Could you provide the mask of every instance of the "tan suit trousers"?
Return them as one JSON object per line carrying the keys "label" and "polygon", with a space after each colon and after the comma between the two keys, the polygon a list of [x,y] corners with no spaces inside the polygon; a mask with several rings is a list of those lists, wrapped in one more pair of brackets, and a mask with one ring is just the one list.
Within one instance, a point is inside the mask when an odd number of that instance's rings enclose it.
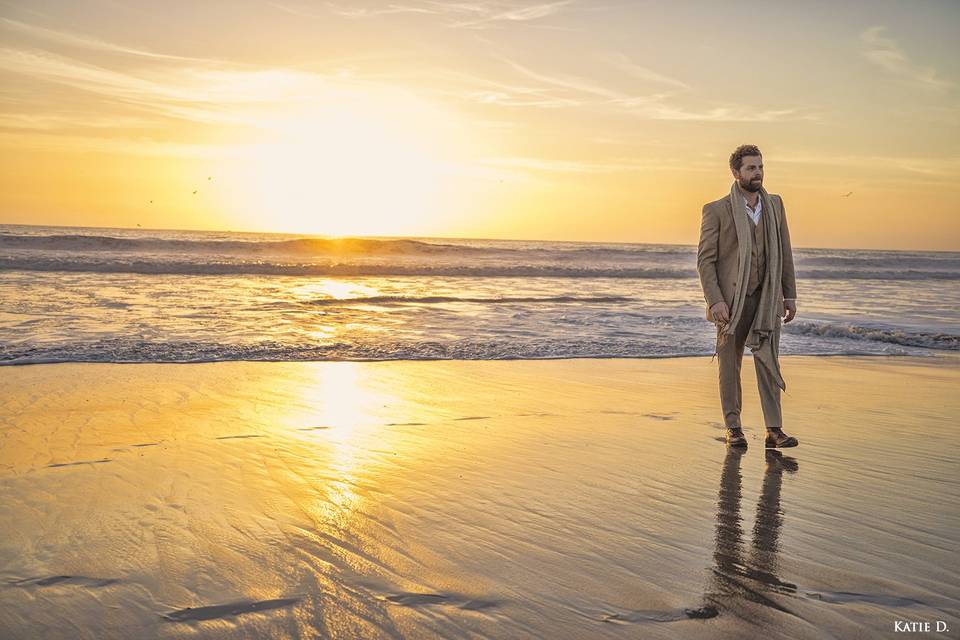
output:
{"label": "tan suit trousers", "polygon": [[[730,336],[718,350],[720,395],[725,427],[730,428],[742,426],[740,419],[742,400],[741,378],[740,376],[745,342],[759,304],[762,288],[758,287],[752,294],[745,296],[743,312],[738,323],[734,336]],[[778,429],[782,427],[780,388],[766,369],[758,360],[754,360],[764,421],[767,429]]]}

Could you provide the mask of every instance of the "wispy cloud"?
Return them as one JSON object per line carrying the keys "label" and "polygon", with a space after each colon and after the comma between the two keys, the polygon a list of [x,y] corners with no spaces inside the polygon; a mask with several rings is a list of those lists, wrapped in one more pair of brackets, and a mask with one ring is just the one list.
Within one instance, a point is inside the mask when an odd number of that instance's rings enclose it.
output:
{"label": "wispy cloud", "polygon": [[0,112],[0,129],[47,131],[55,131],[73,128],[88,128],[108,130],[157,128],[159,124],[156,120],[142,117],[130,116],[95,114],[68,111],[56,113],[18,113]]}
{"label": "wispy cloud", "polygon": [[184,158],[197,158],[220,159],[228,158],[237,151],[233,147],[170,142],[147,137],[134,138],[75,135],[38,135],[34,133],[10,132],[0,131],[0,148],[35,149],[54,151],[72,151],[95,152],[140,156],[160,156]]}
{"label": "wispy cloud", "polygon": [[687,83],[661,74],[646,67],[634,63],[624,53],[615,52],[597,53],[597,59],[610,65],[630,76],[637,79],[650,82],[664,84],[682,89],[689,89],[691,88]]}
{"label": "wispy cloud", "polygon": [[173,65],[125,70],[91,64],[74,58],[45,51],[8,48],[0,48],[0,70],[37,80],[53,83],[106,98],[116,104],[123,104],[148,113],[206,124],[260,127],[264,113],[297,105],[305,107],[323,100],[335,100],[359,94],[358,86],[371,90],[363,81],[335,74],[323,74],[283,68],[237,68],[216,64]]}
{"label": "wispy cloud", "polygon": [[567,6],[573,4],[574,0],[557,0],[559,1],[522,6],[509,6],[513,3],[483,3],[476,6],[482,7],[484,15],[472,20],[468,20],[456,23],[452,26],[461,27],[471,27],[475,28],[499,22],[524,22],[542,19],[557,13]]}
{"label": "wispy cloud", "polygon": [[954,182],[960,179],[960,156],[944,156],[940,157],[922,156],[845,155],[815,154],[804,155],[803,154],[777,156],[777,162],[839,167],[853,169],[860,169],[881,175],[886,179],[890,173],[911,174],[933,178],[939,178]]}
{"label": "wispy cloud", "polygon": [[324,4],[330,12],[348,18],[365,18],[386,15],[401,14],[406,13],[436,15],[445,13],[444,9],[429,6],[434,3],[410,4],[392,4],[376,7],[365,7],[353,5],[342,5],[328,2]]}
{"label": "wispy cloud", "polygon": [[632,109],[633,113],[650,119],[661,120],[715,122],[767,123],[786,121],[816,121],[820,119],[813,111],[807,108],[771,109],[757,109],[756,107],[733,104],[701,110],[691,110],[658,102],[654,102]]}
{"label": "wispy cloud", "polygon": [[63,45],[74,46],[88,49],[129,55],[162,60],[201,61],[201,59],[153,52],[108,42],[80,34],[51,29],[6,18],[0,18],[0,28],[7,31],[23,33],[34,38]]}
{"label": "wispy cloud", "polygon": [[598,173],[627,172],[643,170],[648,170],[658,165],[652,163],[633,161],[619,161],[595,162],[525,157],[495,157],[482,160],[482,164],[489,166],[548,172],[573,173]]}
{"label": "wispy cloud", "polygon": [[535,84],[501,79],[443,67],[420,66],[416,68],[397,71],[386,74],[369,73],[356,75],[371,82],[396,82],[416,87],[417,92],[429,94],[444,99],[494,106],[543,108],[548,109],[570,108],[584,105],[584,100],[558,95],[552,86],[542,83]]}
{"label": "wispy cloud", "polygon": [[931,90],[941,92],[953,87],[954,83],[939,76],[936,69],[916,64],[912,61],[895,40],[884,35],[887,30],[886,26],[873,26],[860,33],[861,51],[864,57],[876,65],[893,75]]}
{"label": "wispy cloud", "polygon": [[662,171],[666,169],[689,171],[715,171],[724,164],[705,159],[697,159],[689,157],[675,157],[670,153],[662,156],[642,158],[632,157],[615,157],[599,160],[574,160],[518,156],[510,157],[488,157],[480,160],[480,164],[484,166],[525,172],[542,173],[607,174],[614,173],[650,172]]}
{"label": "wispy cloud", "polygon": [[[570,106],[582,108],[613,109],[647,119],[663,120],[723,122],[731,121],[754,122],[773,122],[785,120],[819,120],[818,116],[808,108],[796,107],[784,109],[759,109],[755,107],[728,103],[705,109],[692,110],[677,105],[677,91],[663,91],[644,94],[631,94],[573,75],[541,72],[533,70],[505,57],[499,57],[501,61],[525,77],[541,83],[540,94],[551,98],[550,106]],[[678,82],[627,62],[628,67],[638,73],[641,69],[674,86],[678,86]]]}
{"label": "wispy cloud", "polygon": [[353,5],[341,5],[333,3],[324,3],[325,10],[317,10],[314,5],[305,6],[269,1],[266,4],[286,13],[297,16],[310,18],[327,19],[332,14],[348,18],[366,18],[384,15],[411,13],[435,14],[440,12],[416,6],[390,5],[382,7],[360,7]]}
{"label": "wispy cloud", "polygon": [[[17,91],[0,98],[0,128],[6,130],[3,140],[10,142],[12,134],[37,134],[34,144],[53,149],[59,144],[73,149],[81,145],[85,129],[92,150],[123,151],[156,144],[159,155],[195,155],[200,147],[167,143],[172,139],[186,140],[187,132],[216,132],[217,139],[248,140],[295,135],[291,130],[299,121],[368,104],[392,104],[393,113],[415,114],[418,118],[429,112],[437,126],[451,116],[419,99],[410,89],[388,79],[362,77],[337,69],[325,72],[275,67],[233,66],[227,63],[162,60],[157,63],[133,64],[118,60],[97,64],[90,63],[84,51],[67,54],[37,49],[0,47],[0,73]],[[125,141],[124,136],[158,130],[159,143],[148,137]],[[52,91],[67,98],[53,101]],[[63,143],[55,142],[53,134],[63,135]],[[115,143],[104,139],[105,133],[116,138]]]}
{"label": "wispy cloud", "polygon": [[563,74],[549,74],[535,71],[512,60],[504,57],[498,58],[516,71],[529,78],[562,90],[567,90],[582,94],[614,100],[623,97],[621,93],[601,86],[579,77]]}
{"label": "wispy cloud", "polygon": [[243,124],[246,120],[238,111],[226,107],[271,102],[279,99],[297,84],[295,71],[262,71],[258,72],[189,67],[133,74],[84,63],[47,52],[0,48],[0,69],[97,94],[162,115],[215,124]]}
{"label": "wispy cloud", "polygon": [[[347,4],[328,2],[324,5],[330,13],[356,19],[399,14],[420,14],[436,16],[448,27],[477,29],[486,28],[506,23],[531,23],[561,12],[564,8],[574,4],[577,0],[555,0],[551,2],[518,2],[514,0],[475,0],[471,2],[447,2],[439,0],[411,0],[401,3],[389,3],[366,6],[356,2]],[[287,4],[271,3],[272,5],[289,12],[304,15],[319,16],[311,10]]]}

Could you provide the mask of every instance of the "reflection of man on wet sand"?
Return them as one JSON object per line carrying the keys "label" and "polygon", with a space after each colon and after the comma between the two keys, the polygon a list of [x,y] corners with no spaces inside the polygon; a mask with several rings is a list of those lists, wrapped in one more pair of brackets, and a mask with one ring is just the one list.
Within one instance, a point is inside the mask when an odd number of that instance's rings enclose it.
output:
{"label": "reflection of man on wet sand", "polygon": [[[740,463],[743,449],[729,448],[723,467],[718,500],[713,574],[710,587],[705,597],[710,606],[704,608],[716,616],[720,609],[746,609],[749,601],[784,612],[791,613],[774,598],[773,594],[796,594],[797,586],[778,579],[778,548],[782,522],[780,496],[783,471],[794,474],[798,467],[796,460],[777,451],[766,451],[766,466],[761,493],[756,506],[756,514],[750,554],[744,559],[740,508],[742,497]],[[750,618],[749,611],[740,611],[741,617]]]}
{"label": "reflection of man on wet sand", "polygon": [[744,346],[752,350],[767,436],[765,442],[767,448],[796,447],[798,440],[783,433],[780,394],[785,385],[779,369],[779,343],[781,322],[790,322],[796,315],[796,287],[791,243],[783,203],[778,195],[768,193],[763,187],[763,164],[759,148],[745,144],[734,151],[729,162],[734,181],[729,196],[704,205],[698,251],[698,270],[707,308],[707,319],[717,324],[717,349],[721,403],[729,446],[747,446],[740,419],[742,396],[740,374]]}

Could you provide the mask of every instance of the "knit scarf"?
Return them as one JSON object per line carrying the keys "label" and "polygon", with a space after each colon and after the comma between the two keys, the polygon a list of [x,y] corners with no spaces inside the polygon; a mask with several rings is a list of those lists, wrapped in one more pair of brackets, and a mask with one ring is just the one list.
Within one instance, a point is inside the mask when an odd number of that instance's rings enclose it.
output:
{"label": "knit scarf", "polygon": [[[753,356],[769,371],[777,385],[782,389],[786,388],[779,366],[780,319],[777,312],[777,294],[782,278],[781,227],[781,216],[774,210],[771,198],[766,190],[761,186],[762,209],[761,214],[764,218],[764,230],[763,239],[766,258],[766,267],[759,304],[746,339],[746,346],[751,349]],[[731,188],[730,199],[738,241],[739,263],[738,277],[730,320],[727,324],[718,327],[717,349],[733,336],[743,311],[751,260],[754,234],[745,207],[744,196],[738,182],[734,181]]]}

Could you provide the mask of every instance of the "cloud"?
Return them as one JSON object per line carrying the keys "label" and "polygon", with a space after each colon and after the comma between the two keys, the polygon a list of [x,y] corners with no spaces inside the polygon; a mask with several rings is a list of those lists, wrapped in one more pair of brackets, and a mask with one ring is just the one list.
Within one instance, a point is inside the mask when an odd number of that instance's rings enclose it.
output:
{"label": "cloud", "polygon": [[[530,5],[498,8],[494,6],[503,3],[486,3],[486,5],[477,5],[484,7],[486,15],[474,20],[456,23],[452,26],[463,27],[479,27],[497,22],[523,22],[541,19],[557,13],[566,6],[573,4],[574,0],[560,0],[553,2]],[[495,5],[490,8],[490,4]]]}
{"label": "cloud", "polygon": [[402,83],[415,88],[417,92],[430,94],[442,98],[493,106],[550,108],[551,109],[576,107],[585,104],[585,100],[557,95],[553,87],[543,83],[533,84],[501,80],[470,73],[461,70],[441,67],[431,68],[423,65],[401,71],[395,71],[388,74],[367,74],[360,76],[372,82],[377,81],[393,83]]}
{"label": "cloud", "polygon": [[70,58],[45,52],[0,48],[0,70],[28,76],[33,80],[44,80],[108,97],[116,101],[168,116],[208,123],[241,124],[247,120],[236,111],[225,108],[229,105],[247,105],[275,101],[296,86],[295,71],[231,71],[189,67],[152,73],[140,72],[136,75],[76,61]]}
{"label": "cloud", "polygon": [[0,131],[0,148],[25,149],[36,149],[49,151],[66,152],[78,151],[141,156],[159,156],[185,158],[202,158],[220,160],[228,158],[237,151],[233,147],[221,145],[216,146],[163,141],[148,137],[139,138],[68,135],[38,135],[34,133],[25,133]]}
{"label": "cloud", "polygon": [[633,158],[615,158],[605,161],[592,161],[570,160],[523,157],[490,157],[482,160],[481,164],[488,166],[539,172],[595,174],[662,170],[666,168],[681,168],[685,170],[717,170],[713,163],[691,161],[687,159],[672,161],[668,158],[645,160]]}
{"label": "cloud", "polygon": [[[13,140],[10,135],[31,133],[37,136],[30,145],[46,148],[79,148],[86,138],[91,149],[122,153],[139,145],[156,146],[154,151],[139,149],[137,153],[169,155],[196,155],[201,145],[180,145],[147,138],[125,141],[122,136],[131,129],[158,130],[158,138],[182,137],[189,132],[200,132],[205,140],[215,131],[217,139],[246,140],[297,135],[289,129],[304,119],[343,111],[360,112],[367,105],[391,105],[391,116],[429,120],[435,131],[453,116],[420,98],[415,92],[392,81],[344,74],[339,70],[327,73],[277,67],[232,66],[226,63],[169,61],[130,67],[114,61],[108,65],[93,64],[83,59],[83,52],[76,52],[74,57],[42,50],[0,47],[0,76],[6,84],[23,94],[15,98],[0,98],[0,128],[5,129],[4,140]],[[200,128],[183,128],[182,123],[204,125]],[[57,132],[64,137],[60,143],[52,139]],[[116,137],[115,141],[104,140],[104,134]],[[86,129],[87,137],[76,135]]]}
{"label": "cloud", "polygon": [[[371,82],[337,73],[326,74],[283,68],[237,68],[217,63],[186,65],[176,64],[130,70],[96,65],[51,52],[0,47],[0,70],[26,78],[29,83],[52,83],[106,98],[115,105],[127,105],[152,114],[205,124],[245,126],[263,128],[263,116],[297,107],[303,109],[324,101],[331,102],[390,92],[403,92],[386,84]],[[56,105],[46,104],[45,110],[57,109]]]}
{"label": "cloud", "polygon": [[0,18],[0,28],[26,34],[35,38],[63,45],[74,46],[92,50],[96,50],[162,60],[199,61],[202,59],[158,53],[111,43],[79,34],[50,29],[6,18]]}
{"label": "cloud", "polygon": [[593,162],[523,157],[499,157],[482,159],[482,164],[489,166],[536,171],[567,173],[597,173],[628,172],[653,168],[652,164],[636,162]]}
{"label": "cloud", "polygon": [[[355,2],[347,4],[327,2],[325,6],[329,12],[348,18],[358,19],[397,14],[420,14],[438,16],[448,27],[478,29],[506,23],[531,23],[558,13],[568,6],[574,4],[575,0],[555,0],[551,2],[527,3],[514,0],[476,0],[472,1],[408,0],[407,2],[382,4],[373,6],[360,6]],[[313,12],[297,7],[270,2],[273,6],[292,13],[313,17],[321,17]]]}
{"label": "cloud", "polygon": [[534,71],[516,62],[504,57],[497,57],[503,62],[526,77],[533,79],[553,87],[613,100],[623,97],[621,93],[611,90],[575,76],[563,75],[550,75]]}
{"label": "cloud", "polygon": [[931,178],[937,178],[954,183],[960,178],[960,156],[892,156],[870,155],[838,155],[824,154],[820,155],[786,154],[777,156],[777,163],[806,164],[863,170],[878,175],[883,175],[885,180],[889,173],[909,174]]}
{"label": "cloud", "polygon": [[636,115],[655,120],[719,122],[768,123],[794,120],[817,121],[819,117],[806,108],[771,109],[757,110],[755,106],[731,105],[715,107],[703,110],[690,110],[657,102],[648,103],[629,110]]}
{"label": "cloud", "polygon": [[268,2],[267,4],[288,13],[298,16],[323,19],[328,18],[330,13],[349,18],[365,18],[383,15],[410,13],[434,14],[440,12],[424,7],[397,5],[390,5],[378,8],[366,8],[353,5],[340,5],[333,3],[325,3],[328,14],[322,14],[297,6],[272,2]]}
{"label": "cloud", "polygon": [[142,117],[100,114],[93,114],[67,111],[58,113],[0,113],[0,129],[48,131],[54,131],[72,128],[86,128],[110,130],[155,128],[160,125],[157,121]]}
{"label": "cloud", "polygon": [[682,89],[691,89],[689,85],[679,80],[665,76],[650,69],[633,63],[626,55],[618,52],[611,52],[598,54],[597,59],[610,65],[637,79],[676,87]]}
{"label": "cloud", "polygon": [[953,82],[939,77],[936,69],[919,65],[912,62],[896,41],[883,35],[887,28],[883,26],[872,26],[860,34],[861,52],[864,57],[876,65],[893,75],[934,91],[943,92],[954,86]]}
{"label": "cloud", "polygon": [[[499,57],[500,60],[525,77],[541,83],[539,94],[548,98],[549,107],[567,106],[619,111],[647,119],[658,120],[720,122],[774,122],[786,120],[819,120],[818,116],[809,109],[801,107],[759,110],[753,105],[726,104],[707,109],[691,110],[672,103],[676,101],[676,92],[664,91],[645,94],[632,94],[606,87],[580,77],[564,74],[547,74],[533,70],[505,57]],[[641,69],[673,84],[678,82],[627,62],[637,73]]]}

